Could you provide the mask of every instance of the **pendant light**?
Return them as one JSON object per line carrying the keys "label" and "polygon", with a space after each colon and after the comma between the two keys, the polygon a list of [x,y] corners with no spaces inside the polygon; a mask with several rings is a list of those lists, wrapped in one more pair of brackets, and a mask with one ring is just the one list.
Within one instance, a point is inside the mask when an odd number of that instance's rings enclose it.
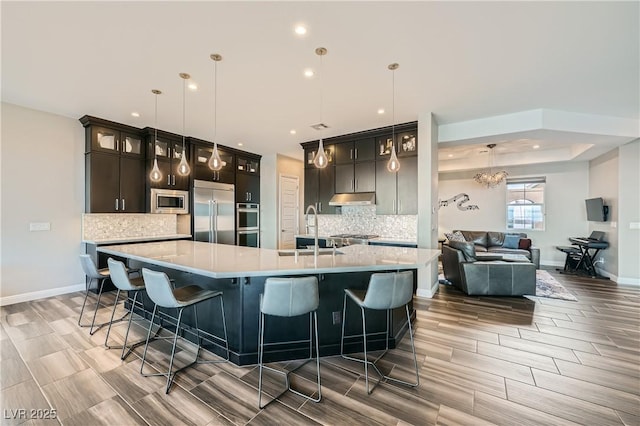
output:
{"label": "pendant light", "polygon": [[213,136],[214,146],[212,154],[208,162],[209,168],[215,171],[222,170],[223,164],[218,151],[216,139],[217,127],[217,63],[222,60],[222,56],[218,54],[211,54],[210,57],[214,62],[214,121],[214,129]]}
{"label": "pendant light", "polygon": [[395,147],[395,70],[399,67],[399,63],[393,63],[388,66],[388,69],[392,71],[392,139],[391,154],[389,160],[387,164],[387,170],[393,173],[398,172],[400,168],[400,163],[397,157]]}
{"label": "pendant light", "polygon": [[153,146],[154,154],[154,160],[153,167],[149,176],[152,182],[159,182],[162,178],[162,174],[158,166],[157,159],[157,142],[158,144],[157,137],[157,113],[158,97],[162,92],[154,88],[151,92],[155,95],[155,113],[154,136],[154,142]]}
{"label": "pendant light", "polygon": [[[320,47],[315,49],[315,53],[319,56],[320,60],[320,65],[318,74],[320,82],[320,123],[317,127],[322,128],[323,126],[322,116],[323,110],[323,88],[321,79],[322,77],[322,57],[327,54],[327,48]],[[313,162],[316,168],[325,168],[328,163],[328,159],[325,153],[323,145],[323,140],[324,139],[320,138],[319,143],[318,150]]]}
{"label": "pendant light", "polygon": [[496,146],[496,144],[488,144],[487,147],[489,150],[489,167],[488,171],[484,171],[475,175],[474,178],[475,181],[488,188],[493,188],[501,184],[507,177],[508,173],[504,170],[493,173],[494,157],[494,152],[493,150]]}
{"label": "pendant light", "polygon": [[188,163],[186,158],[185,139],[185,115],[186,105],[185,99],[186,83],[189,78],[190,80],[190,75],[186,73],[180,73],[179,75],[183,80],[183,90],[182,123],[182,153],[180,162],[177,169],[177,173],[181,176],[188,176],[190,173],[190,167]]}

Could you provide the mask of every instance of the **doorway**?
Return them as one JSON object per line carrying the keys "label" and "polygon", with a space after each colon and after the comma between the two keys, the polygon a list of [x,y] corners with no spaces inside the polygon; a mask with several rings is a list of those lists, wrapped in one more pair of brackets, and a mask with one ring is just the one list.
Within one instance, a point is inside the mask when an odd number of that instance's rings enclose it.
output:
{"label": "doorway", "polygon": [[279,182],[280,193],[279,196],[279,226],[278,249],[293,249],[296,247],[295,240],[295,236],[299,231],[299,177],[295,176],[280,175]]}

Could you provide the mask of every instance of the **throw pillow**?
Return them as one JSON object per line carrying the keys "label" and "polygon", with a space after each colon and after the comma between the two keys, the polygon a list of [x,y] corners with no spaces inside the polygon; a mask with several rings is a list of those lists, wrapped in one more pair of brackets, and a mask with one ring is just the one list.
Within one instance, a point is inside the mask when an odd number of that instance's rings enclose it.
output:
{"label": "throw pillow", "polygon": [[520,249],[527,250],[531,247],[532,243],[531,239],[525,238],[521,238],[519,241],[518,248]]}
{"label": "throw pillow", "polygon": [[475,247],[473,243],[469,242],[451,241],[447,244],[451,247],[461,251],[466,262],[467,261],[473,262],[477,260],[476,257]]}
{"label": "throw pillow", "polygon": [[466,240],[463,234],[459,231],[456,231],[452,233],[445,233],[445,236],[449,241],[466,242]]}
{"label": "throw pillow", "polygon": [[519,246],[520,236],[515,234],[507,234],[506,236],[505,234],[504,242],[502,246],[503,248],[514,249],[518,249]]}

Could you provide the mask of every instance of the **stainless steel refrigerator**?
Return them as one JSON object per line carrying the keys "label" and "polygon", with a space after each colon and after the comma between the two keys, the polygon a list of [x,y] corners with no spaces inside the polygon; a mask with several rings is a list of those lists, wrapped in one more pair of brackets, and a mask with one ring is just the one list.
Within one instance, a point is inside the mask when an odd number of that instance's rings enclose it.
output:
{"label": "stainless steel refrigerator", "polygon": [[193,214],[194,216],[194,240],[215,243],[235,245],[235,189],[233,184],[228,184],[198,180],[194,180],[194,190],[193,194],[194,204]]}

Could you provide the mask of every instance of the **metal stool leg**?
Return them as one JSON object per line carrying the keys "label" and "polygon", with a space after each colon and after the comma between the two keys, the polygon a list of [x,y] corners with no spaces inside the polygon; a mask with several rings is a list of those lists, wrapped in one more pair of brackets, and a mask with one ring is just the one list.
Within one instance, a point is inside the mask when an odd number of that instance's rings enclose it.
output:
{"label": "metal stool leg", "polygon": [[[224,310],[224,306],[222,294],[221,296],[216,296],[219,298],[220,302],[221,315],[223,324],[224,340],[226,353],[226,357],[222,360],[198,360],[199,354],[201,347],[201,339],[197,319],[197,313],[196,304],[194,304],[195,323],[198,345],[198,351],[196,354],[196,362],[203,364],[211,364],[215,363],[228,362],[230,354],[229,349],[227,334],[226,321]],[[216,336],[215,336],[218,339],[223,340]]]}
{"label": "metal stool leg", "polygon": [[[90,324],[82,324],[81,322],[86,304],[90,288],[93,281],[93,279],[91,279],[87,288],[85,291],[85,295],[80,315],[78,321],[78,326],[83,327],[89,327],[92,325]],[[104,278],[100,280],[102,284],[103,283],[106,278]],[[98,288],[102,288],[101,284],[99,284]]]}
{"label": "metal stool leg", "polygon": [[[258,405],[261,410],[288,391],[314,402],[318,402],[322,399],[321,387],[318,328],[317,319],[317,311],[309,312],[310,329],[309,327],[310,357],[297,367],[287,372],[283,372],[264,365],[263,359],[264,349],[264,339],[265,317],[264,313],[260,312],[259,323],[259,335],[258,350],[259,372],[259,394]],[[292,388],[289,378],[289,375],[303,366],[312,359],[314,334],[315,329],[316,362],[318,395],[316,399]],[[262,393],[262,383],[263,369],[268,369],[284,376],[285,380],[286,388],[271,400],[263,405],[261,401]]]}
{"label": "metal stool leg", "polygon": [[[367,344],[366,340],[367,336],[366,329],[365,308],[361,307],[363,334],[363,339],[364,359],[349,356],[344,354],[344,335],[345,325],[347,300],[345,295],[343,310],[343,319],[341,339],[341,356],[346,359],[364,363],[365,377],[365,384],[368,394],[371,394],[374,389],[382,380],[391,381],[412,387],[419,386],[419,375],[413,335],[408,305],[405,306],[408,328],[414,361],[414,365],[416,376],[416,383],[411,383],[394,378],[383,374],[379,369],[376,363],[389,351],[389,337],[391,317],[390,316],[390,310],[387,310],[387,316],[386,339],[385,337],[386,346],[385,350],[373,361],[368,361],[367,350]],[[369,389],[369,382],[368,367],[370,364],[376,372],[381,378]]]}

